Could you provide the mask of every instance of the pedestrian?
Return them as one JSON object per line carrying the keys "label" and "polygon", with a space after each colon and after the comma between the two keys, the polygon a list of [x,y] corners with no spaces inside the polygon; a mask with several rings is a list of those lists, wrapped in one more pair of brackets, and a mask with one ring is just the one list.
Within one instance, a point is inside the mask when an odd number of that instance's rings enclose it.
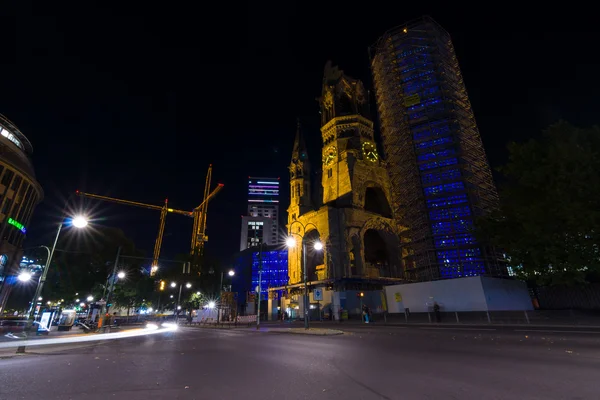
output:
{"label": "pedestrian", "polygon": [[363,319],[365,323],[369,323],[369,310],[366,304],[364,306],[363,304],[362,313]]}
{"label": "pedestrian", "polygon": [[193,320],[191,312],[187,315],[187,321],[188,325],[191,325],[192,324],[192,320]]}
{"label": "pedestrian", "polygon": [[433,306],[434,315],[435,313],[436,322],[440,323],[441,322],[441,318],[440,307],[436,300]]}

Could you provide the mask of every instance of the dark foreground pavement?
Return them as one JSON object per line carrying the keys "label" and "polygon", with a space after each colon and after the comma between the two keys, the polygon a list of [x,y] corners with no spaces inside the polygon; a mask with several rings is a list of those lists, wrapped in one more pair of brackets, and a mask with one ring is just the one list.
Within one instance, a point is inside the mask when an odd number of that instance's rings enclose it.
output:
{"label": "dark foreground pavement", "polygon": [[348,333],[337,336],[314,336],[260,333],[237,330],[185,328],[173,333],[111,341],[73,349],[60,348],[42,355],[28,354],[0,360],[0,399],[240,399],[550,399],[600,399],[600,335],[591,333],[505,332],[466,327],[462,329],[382,327],[370,329],[348,327]]}

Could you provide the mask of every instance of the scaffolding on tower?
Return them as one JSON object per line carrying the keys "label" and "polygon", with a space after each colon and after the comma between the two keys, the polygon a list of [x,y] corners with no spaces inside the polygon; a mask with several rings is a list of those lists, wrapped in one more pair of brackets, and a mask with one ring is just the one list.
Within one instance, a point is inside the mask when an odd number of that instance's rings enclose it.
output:
{"label": "scaffolding on tower", "polygon": [[[430,17],[424,17],[388,31],[370,49],[371,64],[381,127],[381,135],[391,183],[393,213],[399,225],[409,227],[401,241],[407,250],[404,260],[406,279],[424,281],[467,275],[503,275],[503,269],[494,251],[481,246],[482,254],[471,257],[480,261],[472,261],[466,256],[461,256],[466,248],[476,246],[475,242],[465,243],[466,233],[457,224],[457,220],[471,222],[475,216],[482,216],[498,206],[498,197],[454,50],[449,34]],[[464,188],[464,215],[460,215],[456,201],[463,201],[462,197],[453,200],[450,192]],[[469,265],[473,265],[471,273],[466,273]]]}

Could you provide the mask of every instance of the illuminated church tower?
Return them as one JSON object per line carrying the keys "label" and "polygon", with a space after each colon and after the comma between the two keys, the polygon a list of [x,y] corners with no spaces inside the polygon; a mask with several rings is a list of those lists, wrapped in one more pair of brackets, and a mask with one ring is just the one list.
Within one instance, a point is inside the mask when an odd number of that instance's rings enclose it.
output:
{"label": "illuminated church tower", "polygon": [[[398,281],[402,274],[398,228],[394,221],[389,202],[390,194],[389,178],[374,141],[373,123],[369,115],[368,95],[361,81],[350,77],[329,62],[325,66],[321,97],[317,98],[321,109],[322,161],[321,168],[322,202],[311,202],[311,170],[305,145],[299,129],[296,135],[290,167],[290,205],[288,209],[288,231],[298,244],[288,252],[289,285],[282,306],[289,311],[303,315],[302,295],[304,287],[302,243],[306,245],[306,277],[310,298],[310,309],[315,310],[320,306],[323,310],[357,309],[358,301],[355,295],[347,295],[347,291],[380,291],[383,284]],[[323,243],[323,250],[315,250],[315,242]]]}

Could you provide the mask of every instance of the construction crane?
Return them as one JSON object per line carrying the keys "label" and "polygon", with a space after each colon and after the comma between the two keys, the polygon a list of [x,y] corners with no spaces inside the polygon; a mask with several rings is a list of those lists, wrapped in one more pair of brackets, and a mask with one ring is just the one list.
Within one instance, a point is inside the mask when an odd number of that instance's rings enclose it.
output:
{"label": "construction crane", "polygon": [[218,184],[216,188],[210,191],[210,184],[212,173],[212,165],[210,165],[208,170],[203,202],[191,211],[179,210],[168,207],[168,199],[166,199],[163,206],[156,205],[120,199],[77,191],[76,194],[83,197],[120,204],[127,205],[160,211],[160,216],[159,229],[154,248],[151,270],[151,277],[155,274],[158,269],[158,264],[162,243],[167,214],[172,213],[182,215],[193,218],[192,247],[190,252],[192,256],[201,255],[203,251],[204,244],[207,240],[206,231],[206,215],[208,202],[223,188],[224,184]]}

